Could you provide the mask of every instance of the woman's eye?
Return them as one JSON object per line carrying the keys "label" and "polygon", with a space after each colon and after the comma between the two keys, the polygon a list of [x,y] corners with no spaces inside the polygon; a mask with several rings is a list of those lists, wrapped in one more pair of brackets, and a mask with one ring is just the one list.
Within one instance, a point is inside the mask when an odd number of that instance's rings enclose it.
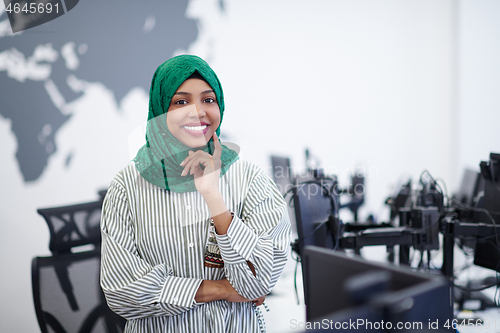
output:
{"label": "woman's eye", "polygon": [[174,103],[174,104],[179,105],[183,105],[189,103],[185,100],[179,100]]}
{"label": "woman's eye", "polygon": [[215,101],[215,99],[210,97],[208,98],[207,98],[203,101],[206,103],[214,103]]}

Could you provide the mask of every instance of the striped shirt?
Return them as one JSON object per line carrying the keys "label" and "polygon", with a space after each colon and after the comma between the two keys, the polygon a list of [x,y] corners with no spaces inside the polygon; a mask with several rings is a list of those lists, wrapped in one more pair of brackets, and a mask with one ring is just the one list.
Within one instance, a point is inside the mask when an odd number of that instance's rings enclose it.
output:
{"label": "striped shirt", "polygon": [[[225,203],[234,215],[226,235],[215,235],[224,264],[223,268],[207,267],[204,263],[210,228],[210,211],[199,192],[176,193],[164,190],[149,183],[141,177],[133,162],[119,172],[110,185],[104,202],[101,222],[102,244],[101,283],[108,305],[113,311],[127,319],[126,332],[262,332],[265,328],[260,310],[251,302],[235,303],[222,300],[199,304],[193,299],[203,279],[216,280],[226,278],[240,295],[252,300],[269,293],[276,283],[286,262],[290,235],[290,224],[285,203],[274,182],[259,167],[238,159],[220,179],[219,187]],[[256,276],[250,271],[247,260],[254,264]]]}

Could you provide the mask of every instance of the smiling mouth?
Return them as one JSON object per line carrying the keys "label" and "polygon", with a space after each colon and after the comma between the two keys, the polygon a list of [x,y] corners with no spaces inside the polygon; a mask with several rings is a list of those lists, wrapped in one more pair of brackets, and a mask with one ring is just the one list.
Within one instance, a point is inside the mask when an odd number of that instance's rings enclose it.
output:
{"label": "smiling mouth", "polygon": [[183,128],[184,128],[191,131],[204,131],[207,127],[207,125],[203,125],[199,126],[183,126]]}

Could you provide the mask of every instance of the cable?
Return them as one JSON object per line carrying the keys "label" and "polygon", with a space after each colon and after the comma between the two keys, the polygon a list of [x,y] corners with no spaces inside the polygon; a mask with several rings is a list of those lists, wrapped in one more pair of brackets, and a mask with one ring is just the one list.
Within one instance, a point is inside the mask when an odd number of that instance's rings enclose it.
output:
{"label": "cable", "polygon": [[340,223],[337,223],[337,230],[336,234],[335,245],[333,250],[336,251],[338,249],[339,245],[340,235],[341,229],[341,225],[340,220],[337,219],[337,221]]}
{"label": "cable", "polygon": [[432,263],[432,260],[435,258],[432,258],[432,253],[430,250],[429,253],[431,255],[429,263],[429,270],[431,271],[433,269],[435,270],[442,269],[437,267]]}
{"label": "cable", "polygon": [[[421,174],[419,178],[420,183],[424,184],[423,183],[422,178],[424,174],[427,174],[434,183],[434,185],[435,185],[439,188],[440,192],[443,196],[444,198],[445,194],[441,187],[437,182],[432,176],[428,170],[426,168]],[[447,197],[447,194],[446,195]]]}
{"label": "cable", "polygon": [[[293,194],[292,191],[294,187],[293,185],[291,188],[286,191],[283,195],[284,200],[285,199],[287,195],[291,193]],[[293,199],[293,195],[292,195],[289,200],[288,205],[292,208],[294,208]]]}
{"label": "cable", "polygon": [[299,262],[301,262],[301,260],[299,259],[297,260],[296,258],[296,263],[294,273],[294,284],[295,296],[297,303],[297,305],[300,305],[299,297],[298,293],[297,284],[297,270]]}
{"label": "cable", "polygon": [[301,239],[297,240],[300,242],[303,242],[305,240],[309,237],[311,236],[321,227],[328,222],[328,220],[323,222],[322,222],[310,233],[306,236]]}
{"label": "cable", "polygon": [[420,250],[419,253],[420,251],[420,261],[417,267],[418,269],[422,269],[421,268],[423,265],[423,259],[424,251]]}
{"label": "cable", "polygon": [[430,268],[431,258],[430,250],[428,250],[426,251],[427,259],[427,267],[430,272],[431,266]]}
{"label": "cable", "polygon": [[449,206],[448,193],[446,184],[442,178],[436,178],[436,182],[439,181],[441,182],[444,187],[445,192],[444,196],[447,200],[447,207]]}
{"label": "cable", "polygon": [[[489,211],[483,208],[478,208],[470,206],[459,201],[444,194],[441,188],[437,182],[432,176],[428,170],[425,170],[421,173],[420,178],[420,182],[422,182],[422,175],[427,174],[437,187],[441,190],[441,195],[446,196],[447,200],[452,202],[456,204],[457,205],[470,210],[473,211],[481,212],[485,213],[492,222],[494,226],[495,238],[497,247],[499,245],[500,245],[499,239],[498,237],[497,226],[495,221],[491,215]],[[500,215],[500,212],[495,211],[491,213],[495,214],[493,215]]]}
{"label": "cable", "polygon": [[486,214],[490,219],[492,222],[494,226],[495,237],[497,246],[500,244],[499,242],[496,223],[492,216],[491,216],[489,211],[483,208],[478,208],[470,206],[452,198],[447,198],[450,200],[455,204],[469,210],[478,212],[482,212]]}

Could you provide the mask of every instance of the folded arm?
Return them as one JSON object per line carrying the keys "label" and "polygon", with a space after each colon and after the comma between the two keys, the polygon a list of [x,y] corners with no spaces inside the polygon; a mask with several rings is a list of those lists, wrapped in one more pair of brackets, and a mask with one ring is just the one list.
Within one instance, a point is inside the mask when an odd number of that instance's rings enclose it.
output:
{"label": "folded arm", "polygon": [[196,306],[195,295],[202,281],[201,279],[175,277],[171,268],[164,264],[152,266],[140,257],[134,242],[134,231],[131,224],[131,216],[124,189],[118,183],[113,183],[110,187],[104,202],[101,223],[102,244],[101,265],[101,285],[109,306],[113,311],[127,319],[134,319],[152,316],[171,316],[180,314]]}
{"label": "folded arm", "polygon": [[217,241],[225,264],[224,268],[227,279],[238,293],[248,299],[255,299],[268,294],[275,285],[286,263],[289,245],[290,233],[290,224],[286,208],[286,203],[269,176],[260,171],[252,181],[245,196],[241,211],[234,213],[225,234],[220,234],[217,228]]}

